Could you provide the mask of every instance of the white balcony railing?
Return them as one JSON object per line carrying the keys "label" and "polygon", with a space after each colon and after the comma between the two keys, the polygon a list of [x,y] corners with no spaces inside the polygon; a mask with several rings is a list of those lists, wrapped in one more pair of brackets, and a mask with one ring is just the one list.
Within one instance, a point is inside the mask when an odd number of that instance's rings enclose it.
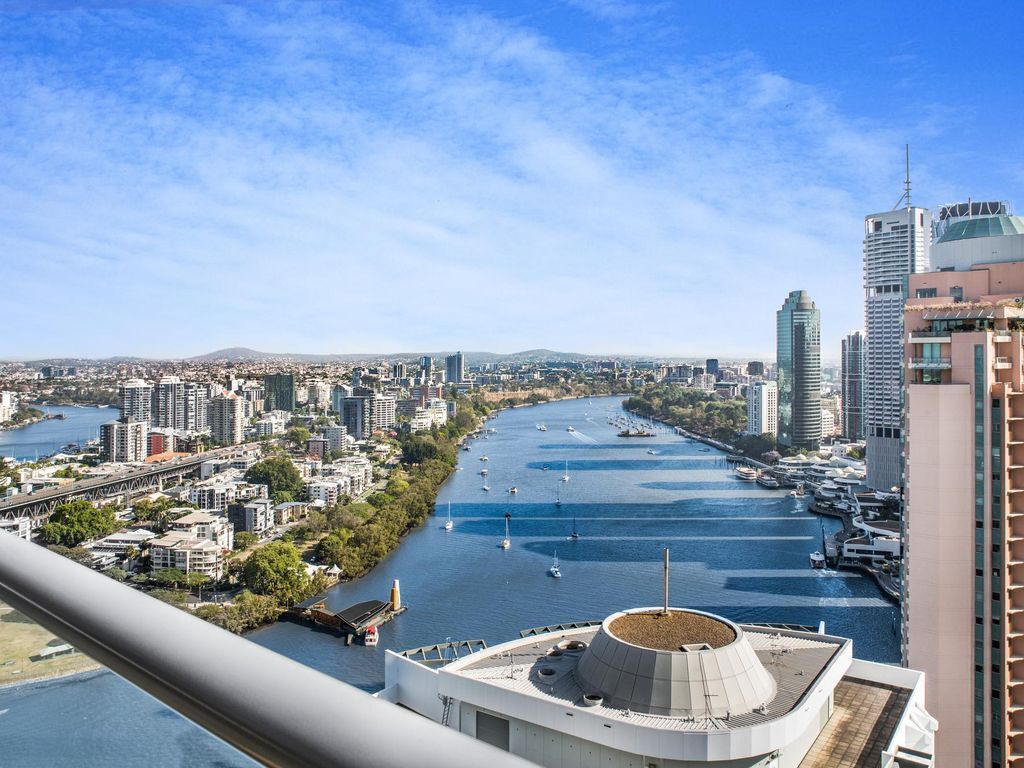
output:
{"label": "white balcony railing", "polygon": [[526,768],[530,763],[367,694],[322,673],[230,633],[36,545],[0,531],[0,598],[45,628],[208,731],[265,765],[297,768],[308,766],[462,768]]}

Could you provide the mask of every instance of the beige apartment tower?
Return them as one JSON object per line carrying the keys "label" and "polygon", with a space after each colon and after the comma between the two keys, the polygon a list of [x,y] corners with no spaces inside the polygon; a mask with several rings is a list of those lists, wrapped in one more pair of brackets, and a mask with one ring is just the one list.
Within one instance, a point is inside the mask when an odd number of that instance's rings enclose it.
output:
{"label": "beige apartment tower", "polygon": [[903,576],[903,662],[926,673],[928,709],[938,721],[936,764],[945,768],[1024,767],[1024,219],[969,206],[944,207],[931,255],[935,271],[909,275],[904,320],[905,569]]}

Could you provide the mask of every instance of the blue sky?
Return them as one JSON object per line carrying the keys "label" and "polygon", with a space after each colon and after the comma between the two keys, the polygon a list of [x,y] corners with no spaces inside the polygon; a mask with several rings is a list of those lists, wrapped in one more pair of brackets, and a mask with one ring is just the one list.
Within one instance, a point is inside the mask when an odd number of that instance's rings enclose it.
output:
{"label": "blue sky", "polygon": [[931,206],[964,198],[1006,198],[1024,208],[1024,146],[1017,3],[987,3],[983,18],[954,3],[645,3],[587,0],[510,3],[339,3],[37,2],[0,0],[0,261],[5,319],[0,358],[129,355],[182,357],[228,346],[296,352],[381,352],[454,348],[506,351],[542,347],[581,352],[655,355],[774,356],[774,314],[790,289],[807,288],[822,310],[824,358],[837,358],[840,336],[863,325],[860,246],[863,215],[891,207],[901,195],[903,144],[911,143],[915,203]]}

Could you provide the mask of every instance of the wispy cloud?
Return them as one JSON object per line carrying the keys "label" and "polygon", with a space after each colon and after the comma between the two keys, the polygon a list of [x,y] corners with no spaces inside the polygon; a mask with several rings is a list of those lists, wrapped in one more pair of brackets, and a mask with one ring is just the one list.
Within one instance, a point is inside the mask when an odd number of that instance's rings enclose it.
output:
{"label": "wispy cloud", "polygon": [[[859,218],[902,141],[883,126],[865,125],[838,112],[827,95],[770,70],[749,54],[635,67],[566,51],[537,29],[480,13],[456,13],[422,5],[397,7],[388,25],[333,5],[302,3],[273,7],[241,5],[90,11],[9,17],[0,34],[0,244],[13,334],[5,334],[0,354],[192,354],[235,343],[271,350],[346,351],[455,347],[503,350],[542,346],[592,351],[766,353],[774,348],[774,313],[789,290],[806,287],[822,306],[828,340],[860,324]],[[603,1],[589,10],[620,21],[628,9]]]}

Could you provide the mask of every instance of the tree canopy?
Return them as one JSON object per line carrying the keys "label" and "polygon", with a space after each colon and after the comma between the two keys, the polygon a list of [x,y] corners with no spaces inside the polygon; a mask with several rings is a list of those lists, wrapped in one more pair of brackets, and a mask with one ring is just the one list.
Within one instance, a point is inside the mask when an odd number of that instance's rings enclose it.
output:
{"label": "tree canopy", "polygon": [[286,456],[272,456],[258,462],[248,469],[244,477],[250,483],[267,485],[271,496],[277,499],[278,493],[289,493],[294,498],[301,494],[304,488],[304,484],[301,476],[291,459]]}
{"label": "tree canopy", "polygon": [[109,535],[118,529],[119,525],[114,506],[106,506],[97,508],[85,500],[76,500],[58,506],[48,521],[40,530],[40,539],[47,544],[56,544],[68,547],[75,547],[83,542],[93,538]]}
{"label": "tree canopy", "polygon": [[245,561],[242,572],[242,582],[256,594],[269,595],[284,606],[291,606],[309,596],[310,580],[297,548],[292,544],[277,540],[253,552]]}

